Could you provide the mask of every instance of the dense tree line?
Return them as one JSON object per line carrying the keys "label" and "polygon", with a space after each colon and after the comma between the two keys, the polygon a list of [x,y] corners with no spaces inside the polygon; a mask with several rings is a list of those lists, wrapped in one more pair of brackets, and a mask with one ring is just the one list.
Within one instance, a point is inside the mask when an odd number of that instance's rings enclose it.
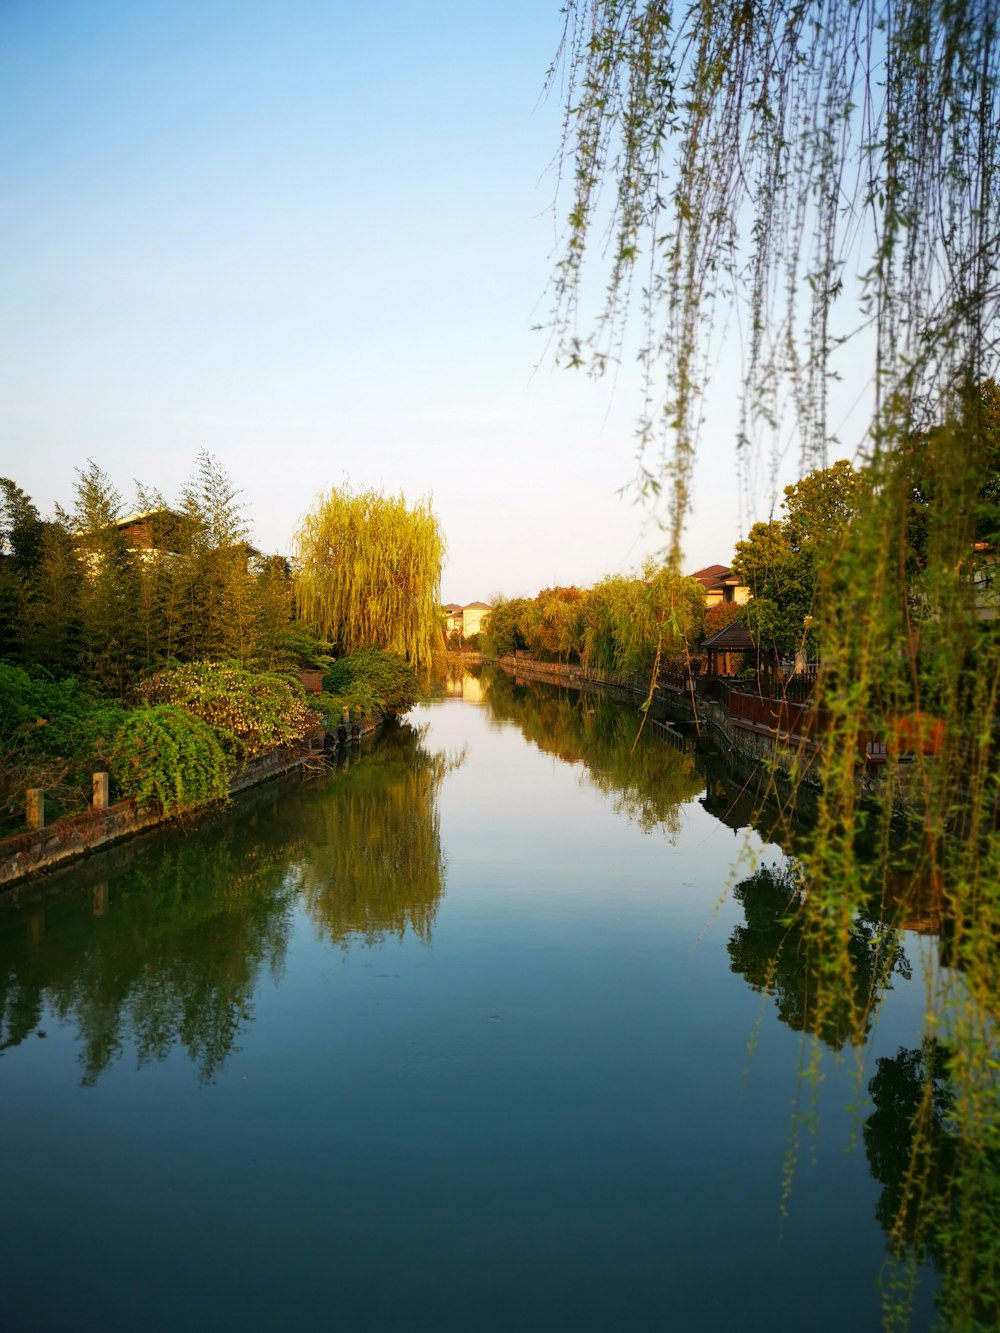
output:
{"label": "dense tree line", "polygon": [[[174,508],[158,493],[140,485],[130,508],[96,463],[79,472],[70,510],[57,507],[54,518],[43,520],[31,498],[11,479],[0,479],[0,655],[10,663],[43,668],[56,677],[73,676],[89,682],[106,695],[123,697],[140,674],[152,672],[173,663],[208,659],[234,661],[242,666],[271,671],[295,664],[301,649],[292,625],[293,589],[289,564],[281,556],[263,556],[252,547],[236,489],[216,463],[205,454]],[[145,515],[147,545],[137,546],[120,524],[135,514]]]}
{"label": "dense tree line", "polygon": [[[220,466],[206,453],[172,506],[160,492],[138,485],[130,507],[96,463],[78,472],[71,508],[44,520],[30,496],[10,478],[0,480],[0,821],[16,828],[28,785],[46,789],[52,815],[83,807],[92,770],[109,768],[115,794],[158,803],[168,812],[226,796],[234,766],[302,737],[326,715],[366,717],[407,710],[419,694],[418,681],[403,654],[419,667],[429,666],[432,622],[443,545],[427,505],[412,513],[399,501],[333,492],[309,521],[316,539],[293,568],[283,556],[264,556],[252,545],[237,491]],[[307,706],[299,679],[299,667],[326,667],[325,692]]]}
{"label": "dense tree line", "polygon": [[481,633],[482,650],[490,657],[510,656],[516,650],[529,652],[543,660],[577,661],[596,670],[627,673],[648,672],[655,662],[697,654],[704,627],[704,589],[694,580],[673,575],[667,568],[650,563],[638,574],[609,576],[590,588],[556,587],[542,590],[534,599],[498,597]]}

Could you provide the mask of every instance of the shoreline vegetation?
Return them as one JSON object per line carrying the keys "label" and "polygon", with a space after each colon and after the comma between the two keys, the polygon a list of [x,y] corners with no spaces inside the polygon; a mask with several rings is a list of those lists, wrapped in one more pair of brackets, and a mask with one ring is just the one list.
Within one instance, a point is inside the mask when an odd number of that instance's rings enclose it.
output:
{"label": "shoreline vegetation", "polygon": [[[44,875],[82,857],[150,830],[201,818],[251,788],[301,769],[306,769],[324,761],[324,748],[307,745],[274,750],[250,762],[233,775],[226,800],[208,801],[180,812],[168,812],[157,804],[141,808],[133,798],[126,798],[102,809],[93,807],[81,814],[62,817],[37,829],[31,829],[0,839],[0,895],[14,893],[28,881],[34,882]],[[373,734],[383,723],[378,719],[354,725],[359,733],[348,740],[358,742]]]}
{"label": "shoreline vegetation", "polygon": [[[364,724],[408,711],[430,678],[432,627],[444,640],[433,595],[439,585],[443,542],[428,502],[409,509],[403,498],[339,490],[323,497],[298,537],[294,561],[254,548],[236,488],[210,455],[202,454],[192,478],[174,503],[137,482],[133,513],[96,463],[78,471],[72,507],[44,520],[29,496],[9,477],[0,481],[0,835],[33,835],[51,820],[40,841],[56,854],[59,822],[89,844],[115,807],[114,832],[198,811],[224,801],[264,761],[282,768],[318,747],[334,748]],[[30,845],[37,860],[39,839],[27,836],[17,846]],[[102,774],[99,800],[91,788]],[[387,601],[384,586],[399,594]]]}
{"label": "shoreline vegetation", "polygon": [[[248,789],[290,773],[326,765],[333,755],[350,745],[364,742],[382,728],[388,718],[402,715],[418,698],[416,677],[391,655],[368,649],[341,660],[322,677],[323,690],[306,697],[318,721],[311,735],[301,737],[296,743],[266,749],[233,770],[225,793],[171,810],[156,801],[143,806],[132,795],[102,806],[97,802],[98,779],[109,775],[93,773],[95,799],[83,810],[62,814],[36,828],[26,828],[0,837],[0,895],[4,895],[76,859],[153,829],[204,817]],[[446,675],[483,663],[482,653],[471,650],[445,651],[439,658],[439,674]]]}
{"label": "shoreline vegetation", "polygon": [[[134,708],[110,708],[114,735],[95,738],[86,708],[90,705],[107,726],[108,705],[76,690],[74,681],[53,682],[48,689],[24,670],[0,665],[0,688],[15,704],[6,728],[8,744],[21,741],[21,772],[9,775],[24,793],[27,825],[0,839],[0,892],[92,850],[174,820],[199,816],[246,788],[298,768],[323,764],[331,755],[377,730],[387,718],[404,714],[422,694],[417,678],[403,659],[371,647],[329,664],[323,674],[321,691],[306,695],[301,686],[280,677],[243,671],[233,663],[191,663],[138,684]],[[45,774],[58,780],[52,823],[45,823]],[[50,749],[30,753],[32,736],[51,742]],[[57,710],[75,704],[76,729]],[[52,717],[30,715],[48,702]],[[84,781],[91,783],[91,800],[83,796]],[[91,773],[86,774],[87,756],[94,756]]]}

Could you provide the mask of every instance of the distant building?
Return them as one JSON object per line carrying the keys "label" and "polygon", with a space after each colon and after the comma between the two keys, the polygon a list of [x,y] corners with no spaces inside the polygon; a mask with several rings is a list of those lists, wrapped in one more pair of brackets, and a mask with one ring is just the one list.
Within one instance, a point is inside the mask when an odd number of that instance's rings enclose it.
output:
{"label": "distant building", "polygon": [[748,629],[739,623],[733,623],[703,641],[701,647],[706,657],[706,676],[711,677],[719,676],[723,677],[733,675],[743,655],[755,653],[756,647]]}
{"label": "distant building", "polygon": [[706,608],[723,603],[746,604],[750,597],[750,589],[741,583],[730,567],[715,564],[695,572],[689,576],[700,583],[705,591],[705,604]]}
{"label": "distant building", "polygon": [[480,600],[464,605],[449,603],[443,608],[446,614],[446,631],[448,635],[457,633],[461,639],[467,639],[479,633],[486,618],[493,608]]}
{"label": "distant building", "polygon": [[124,538],[127,548],[134,551],[178,554],[182,550],[180,535],[185,515],[162,506],[156,509],[134,514],[116,521],[113,525]]}
{"label": "distant building", "polygon": [[[180,558],[191,549],[192,518],[181,512],[164,506],[158,508],[129,515],[113,522],[110,526],[120,534],[127,549],[145,563],[162,559],[173,560]],[[241,540],[228,549],[241,552],[251,571],[258,572],[263,558],[261,551],[246,540]],[[73,534],[79,545],[87,546],[89,534],[83,529]],[[90,566],[94,570],[98,554],[92,551],[85,556]]]}

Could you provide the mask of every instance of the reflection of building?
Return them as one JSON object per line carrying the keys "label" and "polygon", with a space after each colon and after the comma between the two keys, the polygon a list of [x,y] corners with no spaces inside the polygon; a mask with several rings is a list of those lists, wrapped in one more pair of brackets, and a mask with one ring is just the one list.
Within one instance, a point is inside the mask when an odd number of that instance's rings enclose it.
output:
{"label": "reflection of building", "polygon": [[759,775],[746,781],[739,781],[731,778],[721,761],[714,756],[707,756],[703,761],[705,780],[705,791],[699,802],[707,812],[737,833],[746,828],[756,829],[765,840],[775,839],[776,821],[774,812],[766,809],[766,797],[769,791],[764,777]]}
{"label": "reflection of building", "polygon": [[749,600],[750,592],[749,588],[741,583],[737,575],[728,567],[716,564],[694,572],[690,577],[700,583],[704,589],[706,609],[721,603],[744,605]]}
{"label": "reflection of building", "polygon": [[492,609],[487,603],[476,601],[464,606],[454,603],[446,604],[444,608],[446,615],[446,632],[450,635],[456,632],[461,639],[467,639],[479,633],[485,619]]}
{"label": "reflection of building", "polygon": [[479,703],[483,702],[483,688],[480,676],[465,671],[455,677],[449,677],[445,684],[446,693],[448,697]]}

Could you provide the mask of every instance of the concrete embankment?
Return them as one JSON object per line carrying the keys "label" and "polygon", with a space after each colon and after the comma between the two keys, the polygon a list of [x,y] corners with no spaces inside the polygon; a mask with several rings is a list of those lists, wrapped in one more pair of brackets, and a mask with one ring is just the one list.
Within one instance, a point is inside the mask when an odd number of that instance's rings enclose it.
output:
{"label": "concrete embankment", "polygon": [[[140,808],[130,798],[102,809],[90,809],[79,815],[55,820],[49,825],[0,840],[0,893],[32,876],[48,871],[95,850],[134,836],[150,829],[192,818],[192,811],[180,816],[165,816],[158,807]],[[323,750],[315,745],[274,750],[238,770],[230,785],[230,795],[234,796],[252,787],[287,773],[323,762]],[[356,740],[373,733],[381,723],[367,722],[360,725]]]}
{"label": "concrete embankment", "polygon": [[622,697],[642,702],[649,694],[649,679],[635,674],[613,673],[586,669],[579,665],[540,661],[520,656],[495,659],[484,659],[488,665],[496,666],[517,677],[580,688],[598,688],[603,691],[616,692]]}

